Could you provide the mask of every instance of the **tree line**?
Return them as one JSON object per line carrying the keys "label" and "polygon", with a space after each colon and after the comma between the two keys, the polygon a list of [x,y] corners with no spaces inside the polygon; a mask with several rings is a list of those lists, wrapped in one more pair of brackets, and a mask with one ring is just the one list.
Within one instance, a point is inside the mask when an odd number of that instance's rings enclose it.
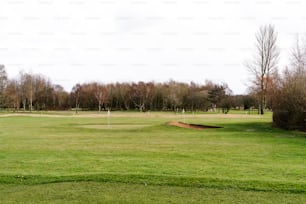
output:
{"label": "tree line", "polygon": [[128,110],[151,111],[173,111],[185,109],[191,111],[198,111],[219,110],[227,113],[232,106],[231,102],[232,98],[231,92],[226,84],[215,84],[211,82],[207,82],[203,85],[192,83],[189,84],[175,81],[163,82],[165,83],[144,82],[100,84],[95,82],[93,83],[78,84],[73,87],[71,94],[75,104],[74,107],[92,110],[105,110],[109,109],[116,110]]}
{"label": "tree line", "polygon": [[172,80],[163,83],[147,82],[134,82],[128,83],[124,82],[120,83],[119,82],[106,84],[95,82],[76,84],[70,92],[65,91],[61,85],[53,84],[50,79],[42,75],[22,72],[15,79],[8,79],[5,68],[2,64],[0,67],[0,106],[1,110],[26,111],[53,110],[69,110],[74,109],[76,112],[80,110],[102,111],[111,110],[126,110],[149,111],[178,111],[183,109],[187,111],[217,111],[226,113],[232,108],[238,108],[249,109],[257,104],[253,96],[234,96],[226,83],[218,84],[208,81],[203,84],[177,82]]}

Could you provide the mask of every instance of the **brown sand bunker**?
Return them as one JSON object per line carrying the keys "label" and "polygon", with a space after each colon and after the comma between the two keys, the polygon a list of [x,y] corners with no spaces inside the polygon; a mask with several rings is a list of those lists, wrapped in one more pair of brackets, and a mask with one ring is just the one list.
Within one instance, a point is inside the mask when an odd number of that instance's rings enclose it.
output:
{"label": "brown sand bunker", "polygon": [[179,127],[184,128],[191,129],[202,130],[216,128],[220,128],[222,127],[214,126],[201,125],[197,124],[189,124],[181,122],[171,121],[172,122],[168,122],[167,125]]}

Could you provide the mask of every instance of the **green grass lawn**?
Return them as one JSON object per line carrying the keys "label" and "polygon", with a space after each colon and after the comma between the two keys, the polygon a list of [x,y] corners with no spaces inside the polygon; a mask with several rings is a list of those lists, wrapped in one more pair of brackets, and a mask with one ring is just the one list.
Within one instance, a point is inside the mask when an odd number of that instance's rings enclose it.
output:
{"label": "green grass lawn", "polygon": [[[81,113],[77,116],[71,113],[51,114],[20,115],[0,117],[0,203],[145,203],[306,203],[306,133],[279,130],[271,126],[271,113],[264,116],[240,114],[228,115],[206,114],[192,114],[156,113],[120,113],[112,113],[109,126],[106,114]],[[220,129],[194,130],[168,126],[167,121],[184,121],[188,123],[222,126]]]}

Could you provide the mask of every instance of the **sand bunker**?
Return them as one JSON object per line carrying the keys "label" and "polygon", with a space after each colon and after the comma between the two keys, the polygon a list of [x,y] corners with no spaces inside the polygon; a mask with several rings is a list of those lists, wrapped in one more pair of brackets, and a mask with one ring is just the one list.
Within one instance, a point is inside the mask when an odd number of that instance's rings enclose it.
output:
{"label": "sand bunker", "polygon": [[171,121],[172,122],[168,122],[167,125],[179,127],[184,128],[191,129],[202,130],[216,128],[220,128],[222,127],[214,126],[210,126],[195,124],[189,124],[181,122]]}

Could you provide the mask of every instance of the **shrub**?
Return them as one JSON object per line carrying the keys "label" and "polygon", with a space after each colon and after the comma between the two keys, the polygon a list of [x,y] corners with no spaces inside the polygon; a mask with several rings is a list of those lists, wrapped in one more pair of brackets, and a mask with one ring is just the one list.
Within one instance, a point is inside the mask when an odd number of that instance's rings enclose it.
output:
{"label": "shrub", "polygon": [[306,95],[306,73],[302,70],[294,70],[292,71],[286,70],[283,77],[280,81],[278,90],[274,93],[273,112],[273,121],[276,126],[287,129],[294,129],[301,130],[305,131],[306,129]]}

